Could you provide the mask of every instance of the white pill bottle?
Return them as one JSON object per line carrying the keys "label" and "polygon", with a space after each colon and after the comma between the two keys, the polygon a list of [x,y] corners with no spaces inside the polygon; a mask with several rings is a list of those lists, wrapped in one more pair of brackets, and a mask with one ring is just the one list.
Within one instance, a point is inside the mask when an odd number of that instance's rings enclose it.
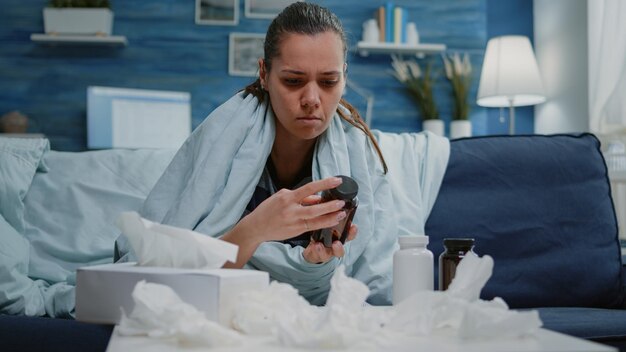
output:
{"label": "white pill bottle", "polygon": [[419,291],[430,290],[434,290],[434,264],[433,253],[426,248],[429,241],[429,236],[419,235],[417,236],[402,236],[398,237],[398,241],[400,248],[394,253],[393,262],[393,304],[395,305]]}

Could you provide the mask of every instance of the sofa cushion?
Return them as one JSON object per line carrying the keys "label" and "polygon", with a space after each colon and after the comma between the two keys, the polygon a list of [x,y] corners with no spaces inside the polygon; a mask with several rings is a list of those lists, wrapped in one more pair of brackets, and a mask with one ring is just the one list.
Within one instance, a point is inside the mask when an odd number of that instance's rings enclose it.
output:
{"label": "sofa cushion", "polygon": [[597,340],[626,340],[626,310],[590,308],[561,307],[537,308],[543,324],[544,328],[571,335],[583,338]]}
{"label": "sofa cushion", "polygon": [[450,160],[439,195],[427,223],[426,232],[430,237],[430,248],[437,257],[443,251],[442,240],[448,237],[472,237],[476,239],[474,251],[481,255],[490,254],[495,260],[494,274],[482,291],[482,297],[487,300],[499,295],[513,308],[566,306],[579,307],[613,307],[619,304],[621,297],[621,263],[616,221],[605,164],[598,141],[592,134],[570,135],[494,136],[452,140]]}
{"label": "sofa cushion", "polygon": [[114,224],[121,211],[137,210],[156,181],[173,156],[176,150],[141,149],[137,150],[106,150],[76,153],[49,151],[49,142],[44,139],[28,139],[0,138],[0,235],[0,313],[67,317],[72,315],[74,308],[74,294],[75,272],[78,267],[113,261],[114,239],[120,234]]}
{"label": "sofa cushion", "polygon": [[0,213],[5,218],[7,222],[19,232],[24,231],[24,221],[23,217],[24,207],[23,200],[30,187],[32,181],[36,171],[46,171],[46,167],[43,161],[43,156],[49,149],[49,143],[47,139],[34,138],[30,139],[10,138],[0,137]]}
{"label": "sofa cushion", "polygon": [[24,139],[0,137],[0,312],[15,314],[26,314],[33,315],[38,313],[36,309],[32,309],[25,303],[29,301],[40,302],[41,298],[34,281],[28,278],[29,255],[30,247],[28,242],[21,234],[24,230],[24,199],[31,185],[33,178],[38,171],[43,172],[47,169],[43,160],[43,156],[49,149],[49,142],[45,139]]}
{"label": "sofa cushion", "polygon": [[75,274],[77,267],[113,262],[114,240],[120,234],[114,222],[122,211],[139,210],[146,196],[173,156],[176,150],[162,149],[141,149],[133,150],[115,149],[83,152],[68,152],[48,151],[44,159],[49,168],[48,172],[36,174],[25,198],[25,230],[23,235],[31,244],[28,277],[47,283],[39,289],[44,298],[45,310],[36,315],[45,314],[56,317],[63,317],[73,313]]}
{"label": "sofa cushion", "polygon": [[113,329],[112,325],[89,324],[66,319],[57,319],[41,317],[11,316],[0,314],[0,340],[3,351],[20,352],[43,351],[51,352],[92,351],[105,351]]}

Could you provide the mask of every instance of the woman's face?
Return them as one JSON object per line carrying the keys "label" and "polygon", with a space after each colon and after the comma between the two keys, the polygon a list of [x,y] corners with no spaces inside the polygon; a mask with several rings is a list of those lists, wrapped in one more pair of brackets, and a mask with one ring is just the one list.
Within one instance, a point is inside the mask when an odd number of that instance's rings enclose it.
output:
{"label": "woman's face", "polygon": [[336,110],[345,86],[345,66],[342,40],[336,33],[329,31],[312,36],[301,34],[286,34],[280,43],[279,56],[273,58],[271,71],[267,72],[262,60],[260,60],[260,75],[261,83],[268,92],[273,109],[277,119],[277,138],[294,138],[298,140],[310,140],[316,138],[327,129]]}

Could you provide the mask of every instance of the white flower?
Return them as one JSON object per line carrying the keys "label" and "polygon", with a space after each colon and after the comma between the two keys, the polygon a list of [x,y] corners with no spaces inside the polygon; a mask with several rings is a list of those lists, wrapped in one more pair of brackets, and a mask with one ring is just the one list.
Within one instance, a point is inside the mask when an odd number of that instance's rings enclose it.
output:
{"label": "white flower", "polygon": [[410,60],[412,61],[406,61],[407,64],[411,73],[411,76],[414,78],[418,78],[422,76],[422,74],[421,70],[419,66],[416,61]]}
{"label": "white flower", "polygon": [[460,76],[464,74],[464,70],[462,61],[461,60],[460,56],[457,51],[457,53],[454,53],[452,56],[453,65],[455,74],[459,75]]}
{"label": "white flower", "polygon": [[469,56],[466,52],[462,58],[459,53],[456,52],[447,56],[442,54],[447,79],[453,79],[454,76],[461,77],[466,77],[471,76],[472,69]]}
{"label": "white flower", "polygon": [[465,76],[470,76],[472,72],[472,68],[470,60],[468,53],[465,53],[463,57],[463,72]]}
{"label": "white flower", "polygon": [[451,64],[449,58],[444,55],[442,55],[442,56],[444,63],[445,72],[446,76],[448,79],[452,79],[452,75],[453,75]]}
{"label": "white flower", "polygon": [[392,74],[399,81],[405,85],[411,95],[419,105],[423,119],[438,119],[438,111],[434,100],[433,89],[435,82],[435,78],[432,72],[430,64],[423,70],[415,59],[411,60],[404,60],[397,55],[393,54],[391,64],[393,69]]}
{"label": "white flower", "polygon": [[401,82],[406,82],[409,78],[409,74],[408,69],[406,63],[393,53],[392,58],[392,67],[394,70],[393,75]]}
{"label": "white flower", "polygon": [[442,53],[446,76],[452,86],[452,94],[455,103],[454,108],[454,119],[467,119],[469,111],[468,95],[470,88],[472,73],[472,69],[469,54],[465,52],[462,56],[456,51],[455,53],[446,55]]}
{"label": "white flower", "polygon": [[422,74],[421,70],[417,62],[409,60],[404,60],[394,54],[392,56],[392,66],[394,70],[393,74],[399,81],[404,83],[412,79],[421,78]]}

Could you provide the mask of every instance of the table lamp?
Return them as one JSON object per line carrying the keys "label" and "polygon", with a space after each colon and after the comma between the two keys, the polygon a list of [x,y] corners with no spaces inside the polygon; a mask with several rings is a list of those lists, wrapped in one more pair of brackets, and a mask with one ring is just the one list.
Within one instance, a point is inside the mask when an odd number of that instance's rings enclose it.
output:
{"label": "table lamp", "polygon": [[544,90],[536,60],[529,39],[524,36],[511,35],[491,38],[488,42],[482,68],[478,92],[477,104],[486,107],[509,107],[509,134],[515,134],[515,114],[514,107],[519,106],[525,106],[538,104],[546,101]]}

